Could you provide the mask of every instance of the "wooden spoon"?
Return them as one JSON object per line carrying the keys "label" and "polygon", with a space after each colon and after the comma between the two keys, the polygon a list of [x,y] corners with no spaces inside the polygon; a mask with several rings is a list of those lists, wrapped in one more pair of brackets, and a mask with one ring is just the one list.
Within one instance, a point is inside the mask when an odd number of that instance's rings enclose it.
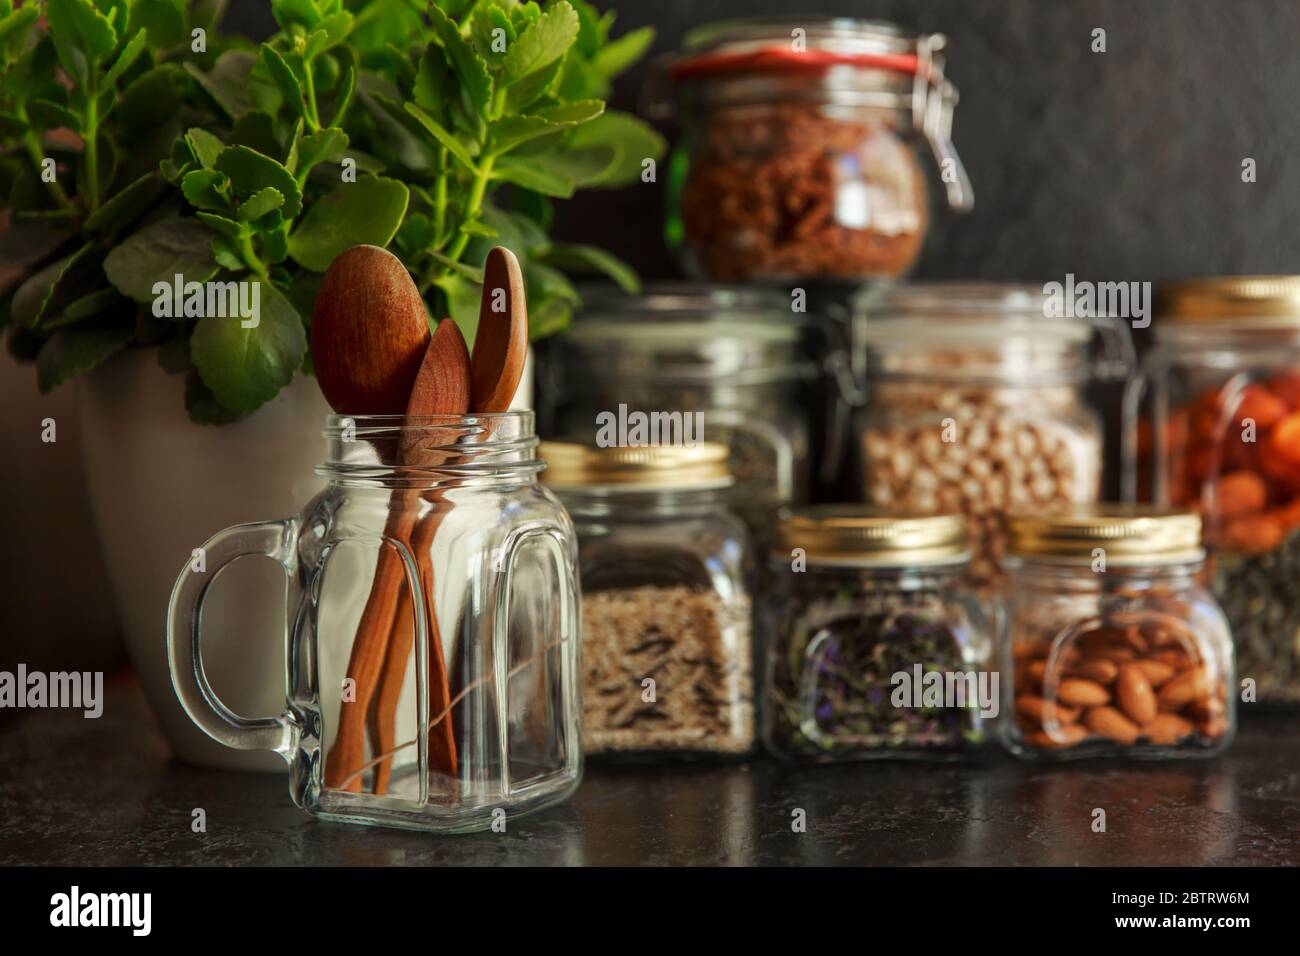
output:
{"label": "wooden spoon", "polygon": [[[469,409],[471,390],[470,356],[460,330],[452,319],[443,319],[435,331],[409,398],[407,420],[436,415],[464,415]],[[368,716],[372,747],[375,755],[387,755],[394,749],[397,706],[414,638],[410,591],[405,587],[399,562],[396,576],[388,586],[399,595],[393,616],[373,639],[385,654],[375,704]],[[442,516],[440,492],[428,495],[433,508],[421,519],[417,518],[419,492],[412,492],[401,507],[411,523],[404,538],[419,566],[430,644],[428,684],[430,713],[440,715],[450,703],[450,683],[436,615],[431,552],[433,540]],[[428,428],[427,433],[404,437],[400,454],[404,465],[434,469],[448,457],[443,449],[457,434],[455,429]],[[455,777],[457,754],[450,714],[434,724],[429,741],[430,769]],[[388,756],[376,768],[374,793],[385,794],[391,773],[392,757]],[[377,573],[375,587],[382,586]]]}
{"label": "wooden spoon", "polygon": [[[522,377],[528,349],[528,321],[523,277],[516,256],[502,246],[491,249],[485,263],[479,322],[470,370],[472,385],[471,413],[506,412]],[[389,635],[388,652],[371,721],[372,743],[377,754],[389,754],[395,743],[396,713],[413,637],[409,598],[404,592]],[[412,542],[412,551],[421,567],[421,582],[431,609],[435,582],[429,554],[444,512],[436,507],[421,519]],[[430,682],[430,712],[436,719],[450,703],[450,684],[434,613],[429,614],[431,641]],[[435,721],[430,738],[430,766],[453,777],[456,773],[457,757],[450,713]],[[385,759],[377,771],[375,793],[384,793],[389,779],[391,759]],[[423,368],[415,386],[415,391],[439,385],[434,374],[426,386]]]}

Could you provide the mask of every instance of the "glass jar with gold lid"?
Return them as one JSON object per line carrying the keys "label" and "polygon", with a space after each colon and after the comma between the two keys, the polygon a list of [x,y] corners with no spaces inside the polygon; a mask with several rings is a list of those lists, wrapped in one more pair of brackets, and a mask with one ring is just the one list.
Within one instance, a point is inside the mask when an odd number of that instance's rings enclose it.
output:
{"label": "glass jar with gold lid", "polygon": [[1112,505],[1054,515],[1012,515],[1007,522],[1010,571],[1003,620],[1004,707],[1014,718],[1003,723],[1004,739],[1011,752],[1026,757],[1078,757],[1118,755],[1155,758],[1214,754],[1228,744],[1235,727],[1233,650],[1229,627],[1215,599],[1197,582],[1204,560],[1200,518],[1192,512]]}
{"label": "glass jar with gold lid", "polygon": [[1251,680],[1261,704],[1300,706],[1300,276],[1250,276],[1182,281],[1163,287],[1155,320],[1156,344],[1128,395],[1127,455],[1130,497],[1201,511],[1211,558],[1211,583],[1233,627],[1240,675]]}
{"label": "glass jar with gold lid", "polygon": [[855,505],[809,507],[787,513],[779,526],[779,542],[769,559],[770,592],[765,595],[761,617],[767,656],[764,684],[763,735],[767,748],[782,758],[823,761],[879,758],[949,758],[971,753],[986,741],[1001,704],[990,629],[975,599],[958,584],[969,559],[965,521],[958,514],[931,516],[892,514]]}
{"label": "glass jar with gold lid", "polygon": [[579,566],[582,591],[584,744],[587,755],[739,755],[751,751],[755,738],[749,539],[743,522],[727,509],[727,494],[732,484],[727,446],[718,443],[604,448],[569,442],[542,442],[541,456],[549,466],[542,479],[560,498],[573,517],[579,541]]}

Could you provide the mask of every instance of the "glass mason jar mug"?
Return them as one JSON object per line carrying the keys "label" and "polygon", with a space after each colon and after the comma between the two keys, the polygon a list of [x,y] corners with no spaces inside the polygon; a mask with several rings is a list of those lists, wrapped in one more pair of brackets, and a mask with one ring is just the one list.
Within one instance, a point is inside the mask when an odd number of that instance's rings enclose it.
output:
{"label": "glass mason jar mug", "polygon": [[[581,774],[578,592],[573,524],[555,498],[538,484],[531,412],[411,419],[398,416],[330,417],[326,428],[330,457],[318,470],[327,486],[297,517],[227,528],[204,544],[205,569],[184,568],[176,582],[169,611],[168,644],[173,686],[188,714],[209,736],[233,748],[275,750],[290,764],[290,796],[296,805],[322,818],[416,829],[462,831],[486,828],[500,809],[513,816],[557,803],[575,790]],[[200,614],[205,591],[222,567],[246,554],[272,557],[287,573],[287,706],[281,715],[251,719],[232,714],[215,695],[203,670]],[[426,464],[410,465],[409,450],[415,446]]]}
{"label": "glass mason jar mug", "polygon": [[[672,161],[668,239],[679,248],[688,274],[721,281],[820,277],[858,280],[898,277],[909,270],[921,250],[930,218],[927,181],[916,145],[924,143],[939,168],[949,207],[964,212],[974,203],[971,185],[949,139],[957,92],[943,77],[943,35],[909,36],[893,24],[845,19],[817,20],[779,18],[730,21],[703,26],[689,33],[683,50],[666,64],[662,93],[652,97],[651,109],[661,117],[680,115],[685,136]],[[792,26],[801,32],[792,43]]]}
{"label": "glass mason jar mug", "polygon": [[755,741],[751,599],[747,580],[751,559],[745,526],[727,510],[725,493],[730,483],[725,446],[709,443],[687,446],[601,448],[561,442],[544,442],[541,453],[549,466],[543,477],[572,514],[578,534],[582,591],[584,742],[588,755],[735,755],[750,752]]}
{"label": "glass mason jar mug", "polygon": [[1254,680],[1261,704],[1293,707],[1300,701],[1300,277],[1236,277],[1182,281],[1162,287],[1155,330],[1157,342],[1128,394],[1126,438],[1128,497],[1201,511],[1213,560],[1211,583],[1233,628],[1239,673]]}
{"label": "glass mason jar mug", "polygon": [[879,304],[858,303],[854,335],[865,351],[866,400],[858,430],[866,501],[887,510],[923,513],[961,513],[968,520],[973,558],[965,578],[973,586],[988,591],[1000,584],[1004,573],[1003,517],[1012,510],[1062,508],[1096,501],[1101,490],[1103,425],[1083,392],[1092,380],[1124,376],[1132,368],[1132,345],[1125,328],[1113,320],[1048,316],[1042,287],[985,283],[919,283],[895,288]]}
{"label": "glass mason jar mug", "polygon": [[1152,758],[1210,755],[1224,749],[1235,731],[1233,650],[1229,626],[1214,598],[1196,581],[1203,562],[1200,518],[1192,513],[1117,505],[1066,514],[1012,516],[1008,521],[1011,574],[1006,591],[1003,671],[1013,676],[1005,685],[1004,706],[1015,718],[1004,723],[1004,741],[1015,755],[1029,757],[1130,756]]}
{"label": "glass mason jar mug", "polygon": [[831,505],[790,511],[780,526],[781,549],[771,554],[771,591],[763,601],[761,617],[767,650],[762,733],[767,748],[781,758],[827,761],[879,758],[953,758],[971,753],[988,741],[1001,704],[991,629],[975,599],[961,590],[958,579],[968,559],[965,523],[961,517],[892,515],[857,506]]}

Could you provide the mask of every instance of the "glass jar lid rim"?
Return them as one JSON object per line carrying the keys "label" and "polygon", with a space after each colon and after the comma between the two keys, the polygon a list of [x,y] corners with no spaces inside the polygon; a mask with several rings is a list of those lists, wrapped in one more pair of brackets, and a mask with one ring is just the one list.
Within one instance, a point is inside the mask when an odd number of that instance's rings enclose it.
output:
{"label": "glass jar lid rim", "polygon": [[541,479],[544,484],[557,489],[576,488],[601,488],[631,490],[662,490],[728,487],[732,482],[728,446],[715,442],[700,442],[689,444],[622,446],[601,447],[577,441],[547,440],[539,444],[539,456],[548,466]]}
{"label": "glass jar lid rim", "polygon": [[1141,505],[1109,504],[1060,512],[1010,514],[1006,519],[1009,552],[1019,557],[1039,559],[1091,562],[1099,549],[1105,562],[1124,565],[1181,563],[1200,560],[1203,556],[1201,517],[1194,512]]}
{"label": "glass jar lid rim", "polygon": [[1272,327],[1300,325],[1300,275],[1254,275],[1245,276],[1192,278],[1163,283],[1160,289],[1157,307],[1158,316],[1168,321],[1175,333],[1188,326],[1205,327],[1221,323],[1230,328],[1260,325]]}
{"label": "glass jar lid rim", "polygon": [[966,523],[960,515],[894,512],[862,505],[837,504],[799,507],[782,511],[778,528],[778,545],[784,554],[800,548],[810,559],[895,566],[914,566],[959,563],[968,559]]}

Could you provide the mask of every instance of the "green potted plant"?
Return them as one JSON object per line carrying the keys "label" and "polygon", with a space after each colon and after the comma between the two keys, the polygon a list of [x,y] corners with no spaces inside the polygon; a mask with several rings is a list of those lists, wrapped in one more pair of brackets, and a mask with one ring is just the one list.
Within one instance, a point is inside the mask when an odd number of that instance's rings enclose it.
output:
{"label": "green potted plant", "polygon": [[[492,244],[508,245],[523,264],[534,337],[562,330],[580,300],[565,271],[599,272],[631,290],[635,273],[602,249],[550,239],[551,204],[581,188],[610,188],[638,181],[663,151],[662,139],[640,119],[604,108],[611,80],[644,53],[653,37],[648,29],[612,36],[613,15],[580,0],[539,3],[510,0],[270,0],[279,31],[263,44],[217,33],[222,0],[45,0],[44,5],[0,0],[0,310],[10,352],[34,365],[42,392],[76,379],[79,428],[93,508],[129,651],[164,726],[181,755],[198,762],[250,765],[245,757],[210,745],[182,716],[169,689],[161,637],[167,594],[176,572],[213,529],[266,513],[289,513],[305,490],[294,486],[319,458],[323,402],[309,376],[311,303],[323,272],[336,254],[358,242],[387,246],[402,258],[422,291],[431,317],[450,315],[473,338],[483,257]],[[209,668],[232,705],[259,714],[282,705],[282,687],[252,687],[244,678],[250,653],[279,653],[246,646],[280,612],[269,600],[215,607]],[[211,307],[211,288],[253,290],[258,321],[242,321]]]}

